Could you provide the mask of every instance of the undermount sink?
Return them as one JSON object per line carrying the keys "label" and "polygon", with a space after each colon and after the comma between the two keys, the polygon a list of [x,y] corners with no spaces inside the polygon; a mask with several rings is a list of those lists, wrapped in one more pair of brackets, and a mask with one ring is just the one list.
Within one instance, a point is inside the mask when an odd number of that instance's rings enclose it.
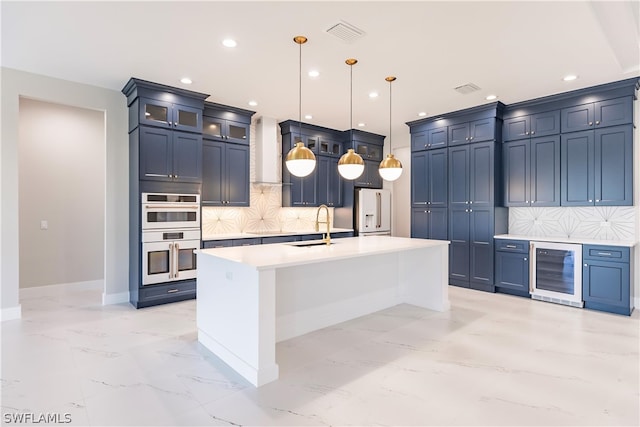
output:
{"label": "undermount sink", "polygon": [[[290,246],[303,247],[308,247],[324,245],[327,246],[327,242],[317,241],[313,241],[311,242],[310,242],[291,243]],[[331,241],[330,245],[336,244],[332,242]]]}

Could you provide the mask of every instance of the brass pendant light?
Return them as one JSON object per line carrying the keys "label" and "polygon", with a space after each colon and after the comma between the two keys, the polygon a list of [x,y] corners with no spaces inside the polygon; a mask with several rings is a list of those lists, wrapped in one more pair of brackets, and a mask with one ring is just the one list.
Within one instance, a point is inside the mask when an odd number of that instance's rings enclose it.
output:
{"label": "brass pendant light", "polygon": [[392,101],[391,96],[391,83],[397,79],[393,76],[389,76],[384,79],[389,83],[389,153],[385,159],[379,164],[379,173],[382,178],[387,181],[396,181],[401,175],[403,170],[401,162],[397,159],[396,159],[392,153],[392,129],[391,112],[392,110],[391,105]]}
{"label": "brass pendant light", "polygon": [[[303,142],[297,142],[293,148],[288,153],[285,159],[285,163],[287,168],[290,173],[298,177],[305,177],[312,173],[316,165],[316,159],[314,154],[309,148],[305,147]],[[306,43],[308,39],[303,36],[297,36],[292,39],[299,45],[299,121],[300,137],[302,140],[301,123],[302,81],[302,44]]]}
{"label": "brass pendant light", "polygon": [[[338,172],[344,179],[353,180],[361,176],[364,171],[364,161],[360,155],[355,152],[352,148],[349,148],[347,152],[339,159],[338,166]],[[348,59],[344,62],[350,66],[350,128],[352,136],[350,141],[353,141],[353,66],[357,63],[357,59]]]}

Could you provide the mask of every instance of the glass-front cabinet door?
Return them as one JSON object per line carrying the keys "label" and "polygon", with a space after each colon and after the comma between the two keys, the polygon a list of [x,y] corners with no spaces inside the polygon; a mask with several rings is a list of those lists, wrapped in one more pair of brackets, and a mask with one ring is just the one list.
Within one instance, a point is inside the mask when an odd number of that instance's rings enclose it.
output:
{"label": "glass-front cabinet door", "polygon": [[292,148],[294,147],[297,142],[303,142],[306,148],[309,148],[312,152],[317,153],[318,151],[318,141],[316,137],[313,137],[306,135],[303,134],[302,137],[298,134],[299,135],[294,134],[293,137],[293,141]]}
{"label": "glass-front cabinet door", "polygon": [[213,117],[205,116],[203,118],[203,123],[202,132],[204,137],[210,136],[214,138],[223,139],[223,128],[225,120]]}
{"label": "glass-front cabinet door", "polygon": [[173,113],[173,128],[179,130],[195,132],[201,132],[202,128],[202,110],[195,108],[174,104]]}
{"label": "glass-front cabinet door", "polygon": [[145,124],[153,126],[158,126],[167,128],[171,127],[172,115],[172,103],[144,98],[140,98],[140,115],[139,119],[141,124]]}
{"label": "glass-front cabinet door", "polygon": [[239,143],[244,144],[249,144],[248,138],[250,125],[238,122],[231,121],[227,121],[226,133],[227,139],[231,142]]}
{"label": "glass-front cabinet door", "polygon": [[324,138],[320,138],[319,143],[319,153],[321,154],[328,155],[333,157],[337,157],[341,156],[342,152],[342,144],[338,142],[333,141]]}

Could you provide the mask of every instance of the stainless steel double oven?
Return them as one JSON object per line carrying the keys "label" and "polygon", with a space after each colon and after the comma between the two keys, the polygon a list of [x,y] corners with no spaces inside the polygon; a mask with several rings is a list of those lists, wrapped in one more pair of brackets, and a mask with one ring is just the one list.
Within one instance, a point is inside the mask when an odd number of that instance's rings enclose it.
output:
{"label": "stainless steel double oven", "polygon": [[193,194],[142,193],[141,206],[142,217],[141,221],[142,237],[142,282],[143,286],[196,278],[196,252],[200,246],[200,195]]}

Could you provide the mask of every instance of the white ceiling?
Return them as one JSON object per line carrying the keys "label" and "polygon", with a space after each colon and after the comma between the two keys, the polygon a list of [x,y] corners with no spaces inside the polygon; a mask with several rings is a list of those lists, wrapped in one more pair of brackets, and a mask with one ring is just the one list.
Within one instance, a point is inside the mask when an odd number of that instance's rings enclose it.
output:
{"label": "white ceiling", "polygon": [[[383,78],[393,74],[393,138],[405,138],[409,131],[404,122],[418,119],[417,112],[424,111],[430,116],[487,103],[485,95],[495,94],[507,104],[640,75],[640,31],[638,1],[608,2],[573,1],[535,2],[370,2],[269,2],[168,2],[2,2],[2,66],[118,90],[132,77],[211,94],[211,101],[253,110],[279,120],[298,118],[299,47],[291,39],[296,35],[306,35],[310,41],[302,47],[302,114],[313,114],[313,119],[303,121],[338,129],[349,129],[349,68],[343,61],[351,56],[359,61],[353,68],[353,123],[366,122],[364,130],[385,135],[389,134],[389,86]],[[342,19],[367,33],[350,45],[325,31]],[[482,90],[463,96],[452,89],[473,82]],[[230,36],[239,42],[235,49],[224,48],[220,42]],[[561,80],[568,73],[578,74],[580,79],[569,83]],[[315,67],[321,76],[312,80],[305,73]],[[185,75],[194,81],[189,87],[178,81]],[[374,90],[381,92],[376,100],[369,99],[368,93]],[[256,100],[260,105],[250,108],[247,101]]]}

